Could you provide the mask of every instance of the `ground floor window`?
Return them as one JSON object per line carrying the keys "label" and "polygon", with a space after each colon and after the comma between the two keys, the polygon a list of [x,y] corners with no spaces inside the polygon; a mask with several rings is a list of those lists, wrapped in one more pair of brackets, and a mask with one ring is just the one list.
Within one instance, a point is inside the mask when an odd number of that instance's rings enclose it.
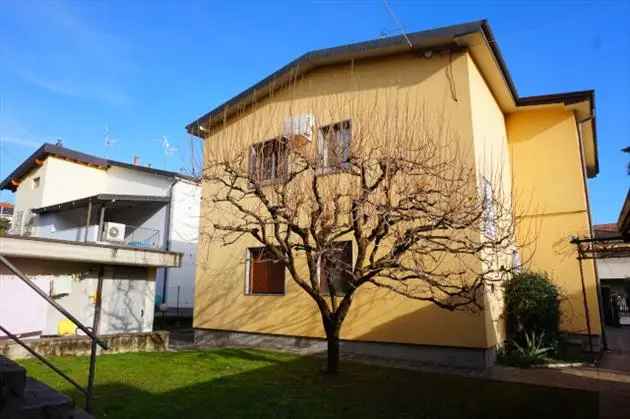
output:
{"label": "ground floor window", "polygon": [[246,294],[255,295],[283,295],[285,292],[285,267],[283,263],[276,260],[275,259],[270,249],[266,247],[257,247],[247,249],[246,278],[246,285],[245,290]]}
{"label": "ground floor window", "polygon": [[320,259],[319,272],[319,285],[321,294],[330,295],[332,287],[336,296],[344,296],[351,287],[353,259],[352,246],[352,241],[337,242],[334,247],[324,253]]}

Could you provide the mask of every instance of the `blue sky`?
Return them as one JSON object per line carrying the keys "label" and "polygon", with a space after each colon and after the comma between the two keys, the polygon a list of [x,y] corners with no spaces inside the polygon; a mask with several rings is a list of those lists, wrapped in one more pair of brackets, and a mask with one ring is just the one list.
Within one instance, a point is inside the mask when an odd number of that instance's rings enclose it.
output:
{"label": "blue sky", "polygon": [[[140,155],[142,163],[173,170],[190,167],[190,139],[183,126],[306,51],[396,34],[396,26],[381,0],[324,0],[299,2],[249,1],[101,1],[5,0],[0,3],[0,174],[3,178],[43,142],[61,138],[68,147],[129,162],[134,154]],[[630,157],[619,150],[630,143],[630,2],[537,2],[389,1],[408,32],[484,18],[488,18],[521,96],[594,88],[596,92],[600,174],[589,182],[594,223],[615,221],[630,181],[624,170]],[[165,137],[176,150],[166,154],[160,140]],[[12,199],[10,192],[3,191],[0,200]],[[114,140],[109,148],[105,146],[106,134]]]}

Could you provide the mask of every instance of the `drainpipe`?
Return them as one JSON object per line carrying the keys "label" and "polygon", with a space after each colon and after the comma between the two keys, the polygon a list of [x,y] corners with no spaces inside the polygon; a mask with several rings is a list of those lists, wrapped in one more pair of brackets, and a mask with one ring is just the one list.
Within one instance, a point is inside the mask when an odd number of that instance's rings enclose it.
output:
{"label": "drainpipe", "polygon": [[587,297],[584,275],[582,263],[583,258],[581,255],[581,250],[578,250],[578,256],[579,270],[581,281],[584,308],[588,335],[589,349],[592,357],[594,356],[593,343],[592,331],[590,319],[590,315],[588,302]]}
{"label": "drainpipe", "polygon": [[[598,303],[602,344],[603,346],[603,350],[608,350],[608,343],[605,325],[603,307],[603,299],[601,289],[601,284],[596,259],[595,257],[593,260],[593,265],[595,276],[597,301]],[[594,116],[591,111],[591,115],[576,121],[579,144],[580,160],[583,168],[586,170],[586,163],[584,153],[582,137],[582,124],[593,120]],[[587,207],[587,213],[589,224],[589,234],[592,239],[595,236],[593,235],[590,202],[588,192],[587,181],[583,174],[583,189]],[[578,239],[575,241],[578,248],[578,252],[581,252],[581,247]],[[580,258],[580,269],[582,269],[582,262]]]}
{"label": "drainpipe", "polygon": [[[171,212],[171,208],[173,197],[173,188],[178,181],[176,177],[172,182],[169,188],[169,194],[168,192],[169,201],[167,205],[166,211],[164,231],[164,238],[165,242],[162,250],[169,251],[170,249],[170,234]],[[170,268],[164,268],[164,278],[162,290],[162,304],[166,303],[166,297],[168,277],[168,273]]]}

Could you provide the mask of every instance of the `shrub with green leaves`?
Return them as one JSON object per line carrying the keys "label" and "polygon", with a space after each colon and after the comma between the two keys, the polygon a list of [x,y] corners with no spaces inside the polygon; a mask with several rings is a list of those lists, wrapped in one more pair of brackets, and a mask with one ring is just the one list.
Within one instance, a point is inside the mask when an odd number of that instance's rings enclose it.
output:
{"label": "shrub with green leaves", "polygon": [[538,336],[542,337],[541,345],[555,347],[558,341],[560,314],[559,306],[560,302],[560,294],[557,286],[551,282],[548,276],[544,273],[522,272],[515,275],[507,282],[505,292],[505,314],[507,338],[508,344],[513,343],[521,347],[528,344],[528,336]]}

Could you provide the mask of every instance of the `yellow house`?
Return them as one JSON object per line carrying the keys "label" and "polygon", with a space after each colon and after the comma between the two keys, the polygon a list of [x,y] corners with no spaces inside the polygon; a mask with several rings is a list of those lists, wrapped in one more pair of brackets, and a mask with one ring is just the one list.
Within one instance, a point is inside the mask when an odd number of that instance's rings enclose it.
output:
{"label": "yellow house", "polygon": [[[595,264],[591,260],[578,261],[570,238],[590,234],[591,225],[586,178],[597,176],[598,168],[593,91],[572,92],[520,98],[487,22],[479,21],[307,53],[188,125],[188,132],[203,139],[206,158],[226,146],[227,139],[240,139],[230,147],[250,147],[281,134],[290,114],[316,119],[318,125],[342,130],[360,124],[342,104],[352,103],[359,107],[369,105],[376,114],[412,107],[440,117],[438,123],[447,125],[463,150],[467,150],[478,173],[491,178],[494,186],[508,192],[513,197],[514,215],[519,220],[517,235],[525,239],[518,253],[529,269],[548,272],[566,297],[562,303],[562,330],[585,345],[589,338],[597,347],[601,333]],[[212,226],[226,215],[202,208],[201,230],[197,262],[194,322],[197,342],[307,347],[316,350],[323,348],[324,331],[318,309],[310,298],[288,278],[270,276],[263,285],[252,285],[253,270],[246,255],[251,242],[244,239],[223,246],[213,239]],[[342,350],[465,366],[485,367],[494,363],[497,347],[504,339],[499,291],[487,290],[489,304],[483,312],[445,311],[428,302],[413,300],[378,290],[367,289],[358,293],[341,331]],[[208,202],[211,192],[207,182],[203,188],[203,202]],[[516,201],[527,205],[516,208]]]}

